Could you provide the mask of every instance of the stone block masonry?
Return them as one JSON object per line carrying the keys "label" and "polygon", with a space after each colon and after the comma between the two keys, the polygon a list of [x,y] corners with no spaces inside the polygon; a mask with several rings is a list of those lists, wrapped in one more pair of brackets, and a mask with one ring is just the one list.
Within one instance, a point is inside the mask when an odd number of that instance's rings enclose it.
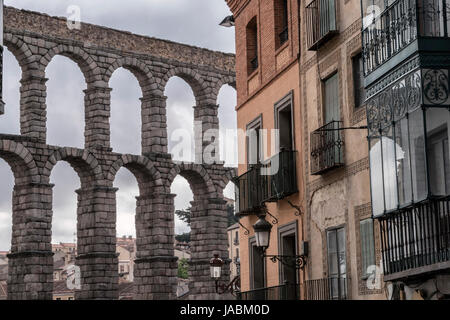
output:
{"label": "stone block masonry", "polygon": [[[195,120],[203,123],[203,129],[218,128],[217,107],[217,94],[225,83],[235,87],[234,55],[227,54],[83,23],[80,30],[68,30],[65,19],[52,17],[44,14],[5,7],[4,43],[17,59],[22,70],[20,94],[21,126],[20,135],[0,134],[0,157],[10,165],[15,179],[13,198],[13,229],[11,249],[9,256],[8,299],[52,299],[52,281],[53,263],[51,247],[52,205],[52,186],[49,182],[53,167],[60,161],[67,161],[80,177],[81,187],[77,192],[78,201],[77,218],[77,264],[81,270],[81,289],[76,292],[76,299],[118,299],[118,261],[116,251],[116,190],[113,185],[116,174],[121,167],[129,169],[137,179],[140,193],[137,199],[136,215],[137,245],[135,280],[137,299],[176,299],[177,267],[173,246],[174,240],[174,195],[170,193],[171,183],[178,174],[189,181],[194,194],[192,224],[193,245],[190,266],[190,275],[192,280],[191,299],[217,299],[214,284],[208,276],[209,260],[215,251],[228,261],[226,224],[227,213],[223,198],[223,189],[236,174],[235,170],[218,163],[208,165],[176,162],[172,160],[167,148],[166,99],[164,89],[169,79],[174,76],[182,77],[192,88],[196,99]],[[66,56],[78,64],[85,78],[85,149],[51,146],[46,143],[46,67],[56,54]],[[121,67],[131,71],[138,79],[142,92],[142,155],[116,154],[110,147],[110,93],[109,80],[115,70]],[[197,159],[202,160],[202,150],[196,149]],[[224,281],[230,280],[225,270]]]}

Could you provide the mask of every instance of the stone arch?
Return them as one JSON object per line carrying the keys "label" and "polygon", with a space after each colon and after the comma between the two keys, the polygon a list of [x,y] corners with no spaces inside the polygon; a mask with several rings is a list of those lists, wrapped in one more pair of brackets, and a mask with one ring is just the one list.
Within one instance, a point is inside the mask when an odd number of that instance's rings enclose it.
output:
{"label": "stone arch", "polygon": [[0,158],[6,161],[11,168],[13,172],[15,179],[15,185],[19,185],[27,183],[40,183],[39,175],[39,171],[37,166],[34,160],[32,155],[27,148],[20,143],[8,140],[0,140]]}
{"label": "stone arch", "polygon": [[205,98],[208,90],[204,80],[200,74],[193,70],[189,68],[183,67],[177,67],[169,70],[164,76],[160,85],[160,95],[163,95],[165,89],[168,82],[171,78],[175,76],[179,77],[188,83],[192,90],[194,94],[195,98],[197,104]]}
{"label": "stone arch", "polygon": [[31,69],[36,66],[35,60],[33,55],[28,45],[19,38],[9,33],[5,33],[4,38],[4,44],[8,49],[15,57],[19,64],[22,70],[22,79],[24,74],[25,74]]}
{"label": "stone arch", "polygon": [[78,65],[84,76],[88,89],[96,85],[101,87],[107,87],[104,83],[98,85],[98,81],[102,82],[101,71],[94,59],[86,52],[82,48],[60,44],[48,50],[46,54],[40,59],[40,64],[42,69],[43,75],[45,75],[45,71],[48,65],[53,58],[57,55],[65,56],[73,61]]}
{"label": "stone arch", "polygon": [[216,101],[217,100],[219,93],[221,89],[224,85],[228,85],[235,89],[236,91],[236,78],[233,76],[224,76],[218,80],[214,88],[213,93],[214,97],[216,97]]}
{"label": "stone arch", "polygon": [[63,148],[59,148],[52,153],[48,158],[43,170],[42,174],[45,183],[49,183],[51,173],[55,165],[60,161],[67,161],[77,173],[80,178],[82,188],[86,188],[90,186],[94,186],[100,183],[104,180],[102,170],[100,165],[94,154],[87,150],[78,149],[76,148],[65,147]]}
{"label": "stone arch", "polygon": [[150,69],[148,67],[145,63],[141,61],[136,58],[130,57],[122,57],[113,62],[109,67],[106,72],[104,78],[105,83],[109,83],[110,80],[114,72],[118,69],[122,67],[127,70],[131,72],[137,79],[140,85],[142,92],[143,97],[147,97],[150,93],[156,87],[156,83]]}
{"label": "stone arch", "polygon": [[210,176],[208,172],[202,165],[191,163],[187,163],[183,162],[175,165],[170,171],[167,179],[168,183],[169,190],[176,176],[180,175],[187,180],[190,186],[195,198],[201,199],[210,198],[215,198],[217,195],[217,191],[215,187],[214,183]]}
{"label": "stone arch", "polygon": [[223,191],[225,189],[229,182],[233,182],[233,184],[236,184],[236,182],[234,181],[237,176],[237,168],[225,168],[226,170],[225,174],[223,174],[221,175],[221,179],[217,182],[218,186],[218,191],[219,189]]}
{"label": "stone arch", "polygon": [[[107,180],[113,183],[115,179],[117,172],[123,167],[127,168],[135,177],[138,183],[141,195],[146,194],[157,191],[163,191],[164,188],[161,176],[159,172],[155,167],[152,161],[147,158],[148,157],[133,155],[123,155],[112,164],[106,176]],[[156,188],[162,190],[155,190]]]}

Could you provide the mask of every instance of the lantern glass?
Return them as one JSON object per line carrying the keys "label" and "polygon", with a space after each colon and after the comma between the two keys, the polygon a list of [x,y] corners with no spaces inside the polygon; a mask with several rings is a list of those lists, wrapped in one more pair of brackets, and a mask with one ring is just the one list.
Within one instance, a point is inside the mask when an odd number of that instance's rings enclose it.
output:
{"label": "lantern glass", "polygon": [[255,233],[256,243],[257,247],[263,248],[267,248],[269,247],[270,231],[256,231]]}
{"label": "lantern glass", "polygon": [[221,269],[223,269],[219,266],[211,266],[210,268],[211,274],[211,278],[215,279],[219,279],[221,276]]}

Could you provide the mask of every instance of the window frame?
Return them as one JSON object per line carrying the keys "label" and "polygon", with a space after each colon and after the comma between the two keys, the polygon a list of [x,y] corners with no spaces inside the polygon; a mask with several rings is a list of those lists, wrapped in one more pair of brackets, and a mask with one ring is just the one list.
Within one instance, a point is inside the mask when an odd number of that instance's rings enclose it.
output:
{"label": "window frame", "polygon": [[[280,120],[279,113],[287,109],[290,109],[291,117],[291,143],[292,151],[296,150],[295,139],[295,132],[294,109],[293,101],[294,96],[294,92],[292,89],[290,92],[281,99],[274,104],[274,117],[275,129],[280,129],[280,125],[279,120]],[[279,147],[281,142],[279,139],[278,143]],[[281,136],[278,138],[281,139]]]}

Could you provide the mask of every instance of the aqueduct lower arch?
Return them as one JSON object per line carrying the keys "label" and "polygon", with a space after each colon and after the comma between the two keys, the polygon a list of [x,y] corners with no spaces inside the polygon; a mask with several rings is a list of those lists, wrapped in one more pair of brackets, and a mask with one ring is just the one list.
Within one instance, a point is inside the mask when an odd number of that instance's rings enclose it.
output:
{"label": "aqueduct lower arch", "polygon": [[[137,256],[135,271],[135,285],[138,299],[172,299],[176,297],[176,283],[177,265],[173,247],[174,233],[174,195],[170,193],[170,185],[177,174],[184,176],[193,188],[194,198],[192,224],[193,247],[190,266],[190,274],[193,284],[189,291],[193,299],[215,298],[215,286],[209,276],[209,259],[214,251],[227,258],[226,209],[223,193],[225,182],[235,176],[235,170],[218,163],[208,165],[173,162],[167,151],[166,110],[164,91],[165,82],[172,76],[180,76],[192,86],[196,97],[195,120],[203,122],[203,130],[218,127],[216,98],[221,86],[227,83],[235,86],[234,56],[212,51],[83,23],[80,30],[68,30],[65,19],[50,17],[43,14],[5,7],[5,44],[17,58],[22,69],[21,90],[21,135],[0,135],[0,156],[10,164],[15,177],[13,196],[13,231],[11,251],[9,255],[8,299],[52,299],[53,260],[51,246],[52,202],[52,186],[49,182],[50,173],[57,161],[67,161],[75,168],[82,181],[78,194],[77,227],[77,264],[81,270],[81,289],[76,292],[77,299],[117,299],[118,273],[116,249],[115,175],[121,167],[127,167],[137,178],[140,189],[136,210]],[[85,149],[51,146],[46,143],[46,87],[45,68],[55,55],[64,55],[75,61],[81,68],[87,84],[85,95]],[[110,98],[109,78],[118,67],[126,67],[138,78],[142,91],[142,155],[124,155],[113,152],[110,146],[109,110]],[[225,281],[228,275],[225,267]]]}

